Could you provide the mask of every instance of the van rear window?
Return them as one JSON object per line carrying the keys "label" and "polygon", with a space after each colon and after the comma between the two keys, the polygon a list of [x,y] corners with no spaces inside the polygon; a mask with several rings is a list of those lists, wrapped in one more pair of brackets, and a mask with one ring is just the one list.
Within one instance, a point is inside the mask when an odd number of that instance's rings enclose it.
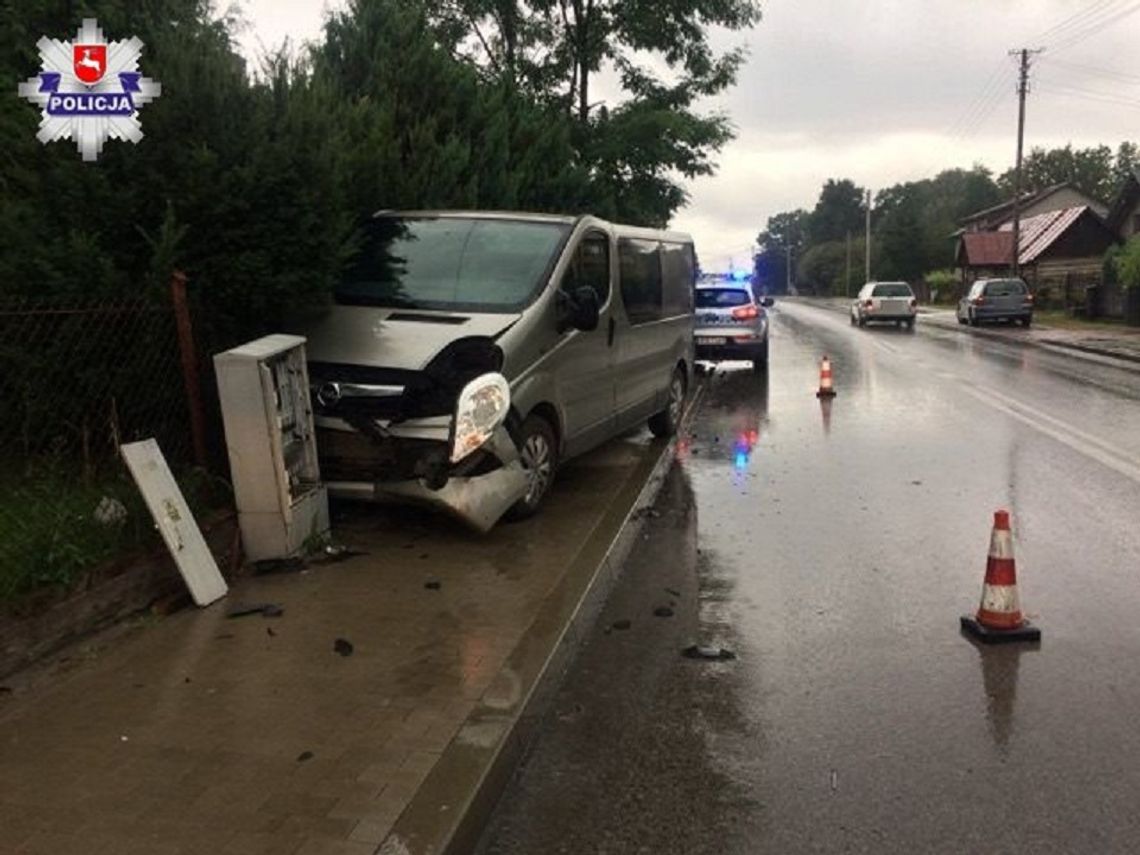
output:
{"label": "van rear window", "polygon": [[696,304],[698,308],[710,308],[740,306],[753,302],[749,292],[740,289],[720,288],[701,288],[696,291]]}

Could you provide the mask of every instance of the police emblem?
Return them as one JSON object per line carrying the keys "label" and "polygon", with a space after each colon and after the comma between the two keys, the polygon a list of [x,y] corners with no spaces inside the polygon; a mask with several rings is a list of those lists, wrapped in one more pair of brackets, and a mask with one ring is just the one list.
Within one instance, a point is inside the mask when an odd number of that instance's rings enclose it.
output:
{"label": "police emblem", "polygon": [[124,41],[107,42],[95,19],[84,19],[74,43],[44,38],[37,43],[41,58],[41,73],[18,85],[19,95],[42,108],[42,117],[37,137],[43,143],[64,139],[74,140],[85,162],[96,160],[108,138],[137,142],[144,137],[138,117],[139,108],[161,95],[161,85],[138,72],[138,61],[143,45],[136,36]]}

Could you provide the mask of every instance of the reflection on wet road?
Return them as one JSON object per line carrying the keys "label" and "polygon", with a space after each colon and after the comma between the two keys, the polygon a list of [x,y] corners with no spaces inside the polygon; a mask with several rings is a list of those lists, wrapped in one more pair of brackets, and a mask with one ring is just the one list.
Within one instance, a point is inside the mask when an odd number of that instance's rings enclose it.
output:
{"label": "reflection on wet road", "polygon": [[[558,710],[503,806],[485,844],[487,851],[732,852],[1130,852],[1140,840],[1140,723],[1140,676],[1132,664],[1140,652],[1140,375],[966,336],[848,328],[845,318],[809,306],[786,304],[776,308],[770,380],[724,367],[707,379],[704,399],[674,475],[695,506],[679,517],[677,496],[663,495],[651,542],[691,529],[692,552],[679,543],[635,557],[603,620],[650,614],[664,579],[686,579],[697,599],[668,628],[644,617],[623,635],[597,630],[558,701]],[[977,608],[993,509],[1011,509],[1023,609],[1045,630],[1041,648],[980,648],[958,634],[958,616]],[[690,639],[725,646],[738,654],[732,663],[680,663],[676,650]],[[839,397],[829,402],[816,400],[819,357],[830,355]],[[685,757],[690,781],[658,754]],[[558,830],[545,850],[531,831],[538,827]],[[577,706],[584,729],[559,717]],[[590,777],[595,770],[625,768],[621,777]]]}

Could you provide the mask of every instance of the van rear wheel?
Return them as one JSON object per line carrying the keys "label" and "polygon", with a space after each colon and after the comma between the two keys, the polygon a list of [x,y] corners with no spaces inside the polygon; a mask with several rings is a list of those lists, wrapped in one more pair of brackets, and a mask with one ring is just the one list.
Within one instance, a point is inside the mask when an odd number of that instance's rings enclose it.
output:
{"label": "van rear wheel", "polygon": [[506,513],[510,520],[521,520],[534,516],[538,511],[554,479],[557,468],[558,456],[556,434],[549,422],[541,416],[532,414],[523,423],[521,432],[520,461],[527,476],[527,493]]}
{"label": "van rear wheel", "polygon": [[648,421],[649,428],[656,437],[663,438],[672,437],[678,429],[683,412],[687,386],[685,374],[679,366],[674,372],[670,382],[669,391],[669,399],[665,409],[651,417]]}

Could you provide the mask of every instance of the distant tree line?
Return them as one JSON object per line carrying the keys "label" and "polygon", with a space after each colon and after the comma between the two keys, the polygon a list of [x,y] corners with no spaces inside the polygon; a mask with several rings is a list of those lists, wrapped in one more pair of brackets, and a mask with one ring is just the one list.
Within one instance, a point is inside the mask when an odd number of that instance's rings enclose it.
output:
{"label": "distant tree line", "polygon": [[[996,178],[985,166],[975,165],[971,170],[949,169],[930,179],[893,185],[875,194],[872,206],[872,275],[878,279],[921,280],[926,274],[952,266],[955,245],[951,237],[963,217],[1012,198],[1014,178],[1012,168]],[[773,215],[758,236],[755,275],[764,289],[782,293],[788,280],[788,259],[793,266],[791,278],[800,289],[821,294],[843,294],[861,287],[865,266],[865,190],[848,179],[827,180],[812,211],[799,209]],[[1032,192],[1069,181],[1094,198],[1109,204],[1129,171],[1140,167],[1140,145],[1126,141],[1114,152],[1110,147],[1034,149],[1025,157],[1023,168],[1023,192]]]}
{"label": "distant tree line", "polygon": [[[110,140],[96,164],[82,162],[70,141],[42,145],[34,138],[40,115],[16,97],[0,99],[0,295],[118,294],[163,289],[173,267],[185,269],[196,289],[237,329],[252,331],[271,325],[290,307],[323,298],[354,248],[362,220],[377,209],[453,207],[585,212],[645,225],[664,225],[687,198],[682,181],[713,172],[715,154],[733,135],[726,116],[699,112],[695,102],[732,86],[744,55],[738,50],[717,54],[708,41],[711,27],[744,30],[760,20],[757,0],[574,0],[355,0],[329,16],[317,43],[269,55],[259,73],[252,73],[234,43],[240,20],[215,16],[210,0],[115,0],[86,4],[25,0],[0,5],[0,78],[14,84],[39,72],[38,38],[72,39],[83,17],[95,15],[109,39],[137,36],[144,42],[142,71],[162,84],[163,94],[140,114],[145,138],[137,145]],[[623,91],[620,101],[602,104],[596,95],[596,77],[603,68],[617,70]]]}

